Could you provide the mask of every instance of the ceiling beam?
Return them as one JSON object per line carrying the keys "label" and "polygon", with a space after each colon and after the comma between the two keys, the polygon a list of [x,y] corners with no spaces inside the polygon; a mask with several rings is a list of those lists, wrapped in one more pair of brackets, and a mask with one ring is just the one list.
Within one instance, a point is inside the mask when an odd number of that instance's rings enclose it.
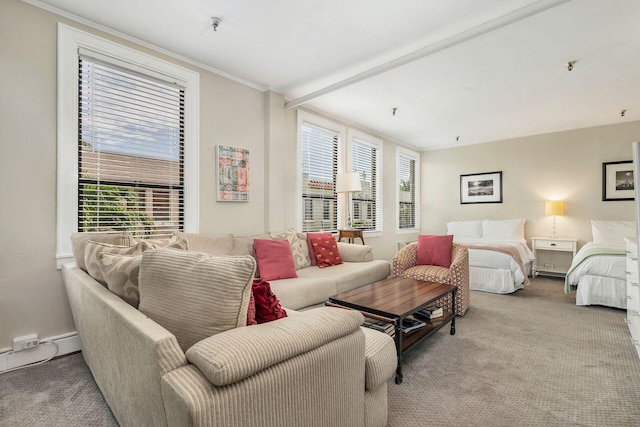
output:
{"label": "ceiling beam", "polygon": [[370,78],[393,69],[444,50],[464,42],[509,25],[568,2],[572,0],[540,0],[524,7],[488,21],[410,53],[365,71],[293,100],[285,103],[285,108],[290,109],[305,104],[322,96]]}

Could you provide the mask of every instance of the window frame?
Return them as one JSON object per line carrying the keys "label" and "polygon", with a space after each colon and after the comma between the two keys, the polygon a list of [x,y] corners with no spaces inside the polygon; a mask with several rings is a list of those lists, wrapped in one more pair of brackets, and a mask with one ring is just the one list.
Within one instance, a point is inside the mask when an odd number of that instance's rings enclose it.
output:
{"label": "window frame", "polygon": [[[346,128],[338,123],[332,121],[304,111],[297,110],[297,155],[296,178],[296,196],[295,211],[296,225],[298,230],[303,230],[304,213],[303,208],[302,167],[303,160],[302,145],[302,131],[303,123],[309,123],[310,125],[325,129],[329,131],[334,132],[338,135],[338,172],[344,171],[344,149],[346,137]],[[337,194],[337,229],[343,228],[346,222],[340,221],[345,215],[345,209],[342,194]]]}
{"label": "window frame", "polygon": [[[420,190],[421,186],[420,175],[420,153],[404,147],[398,146],[396,150],[396,166],[397,170],[396,177],[396,232],[399,234],[414,234],[420,232]],[[401,158],[415,161],[415,173],[414,177],[415,181],[414,185],[415,191],[415,199],[414,203],[415,207],[415,220],[414,227],[410,228],[400,228],[400,187],[401,183],[400,168],[400,164]]]}
{"label": "window frame", "polygon": [[185,87],[184,184],[184,231],[198,233],[199,226],[199,73],[58,22],[57,77],[58,98],[57,103],[57,182],[56,257],[58,269],[65,262],[73,261],[70,235],[78,230],[78,178],[77,174],[78,160],[78,91],[77,84],[79,51],[85,48],[114,60],[114,64],[124,64],[132,70],[174,81]]}
{"label": "window frame", "polygon": [[[383,231],[383,218],[384,214],[383,203],[382,177],[383,165],[383,140],[361,131],[349,128],[348,131],[348,140],[346,170],[353,171],[352,159],[353,157],[353,143],[356,138],[360,144],[365,144],[376,150],[376,178],[375,183],[376,189],[375,193],[376,215],[376,228],[369,230],[363,230],[364,234],[370,237],[381,236]],[[363,211],[367,212],[374,207],[368,206]],[[343,218],[343,224],[346,224],[346,218]],[[363,210],[361,206],[361,215]],[[370,202],[366,201],[367,205]]]}

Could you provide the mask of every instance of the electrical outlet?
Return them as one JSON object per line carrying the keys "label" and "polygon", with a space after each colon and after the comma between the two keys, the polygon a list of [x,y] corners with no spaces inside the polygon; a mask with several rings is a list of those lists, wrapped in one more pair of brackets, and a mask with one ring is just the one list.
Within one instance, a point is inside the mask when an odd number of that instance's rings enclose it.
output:
{"label": "electrical outlet", "polygon": [[39,340],[37,334],[29,334],[29,335],[13,338],[13,351],[16,352],[36,347],[39,345]]}
{"label": "electrical outlet", "polygon": [[552,264],[546,263],[545,265],[544,263],[544,268],[553,269],[554,267],[554,265]]}

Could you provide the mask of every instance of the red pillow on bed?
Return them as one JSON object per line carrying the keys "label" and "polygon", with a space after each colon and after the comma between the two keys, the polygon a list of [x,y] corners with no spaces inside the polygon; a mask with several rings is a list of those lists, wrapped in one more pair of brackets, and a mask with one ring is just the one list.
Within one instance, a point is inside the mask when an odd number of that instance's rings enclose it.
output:
{"label": "red pillow on bed", "polygon": [[451,255],[452,251],[453,235],[418,235],[418,241],[416,259],[416,265],[434,265],[449,268],[451,264]]}

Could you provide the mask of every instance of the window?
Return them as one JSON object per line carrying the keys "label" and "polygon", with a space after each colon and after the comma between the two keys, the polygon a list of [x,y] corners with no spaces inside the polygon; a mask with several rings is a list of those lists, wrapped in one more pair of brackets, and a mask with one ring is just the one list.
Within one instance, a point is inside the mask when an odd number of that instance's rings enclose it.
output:
{"label": "window", "polygon": [[62,24],[58,24],[58,146],[57,239],[56,256],[59,264],[72,257],[69,235],[75,231],[130,231],[139,236],[161,235],[177,229],[198,232],[199,77],[197,73]]}
{"label": "window", "polygon": [[78,93],[78,232],[129,231],[135,236],[163,236],[184,228],[184,87],[139,74],[97,59],[88,54],[81,54],[79,58]]}
{"label": "window", "polygon": [[299,113],[299,132],[301,163],[301,189],[300,194],[304,210],[301,228],[302,232],[325,231],[336,231],[338,227],[338,212],[337,199],[335,191],[335,179],[338,169],[339,148],[342,140],[342,130],[332,128],[332,124],[310,115]]}
{"label": "window", "polygon": [[378,139],[356,131],[351,131],[351,144],[350,151],[351,163],[350,168],[352,172],[357,172],[360,176],[363,191],[352,194],[353,206],[353,227],[371,231],[382,231],[381,186],[378,173],[381,169],[381,163],[382,159],[380,153],[382,146],[382,141]]}
{"label": "window", "polygon": [[398,205],[397,209],[398,213],[397,218],[399,230],[409,230],[414,233],[419,227],[419,204],[419,182],[420,182],[418,161],[419,157],[418,153],[398,147]]}

